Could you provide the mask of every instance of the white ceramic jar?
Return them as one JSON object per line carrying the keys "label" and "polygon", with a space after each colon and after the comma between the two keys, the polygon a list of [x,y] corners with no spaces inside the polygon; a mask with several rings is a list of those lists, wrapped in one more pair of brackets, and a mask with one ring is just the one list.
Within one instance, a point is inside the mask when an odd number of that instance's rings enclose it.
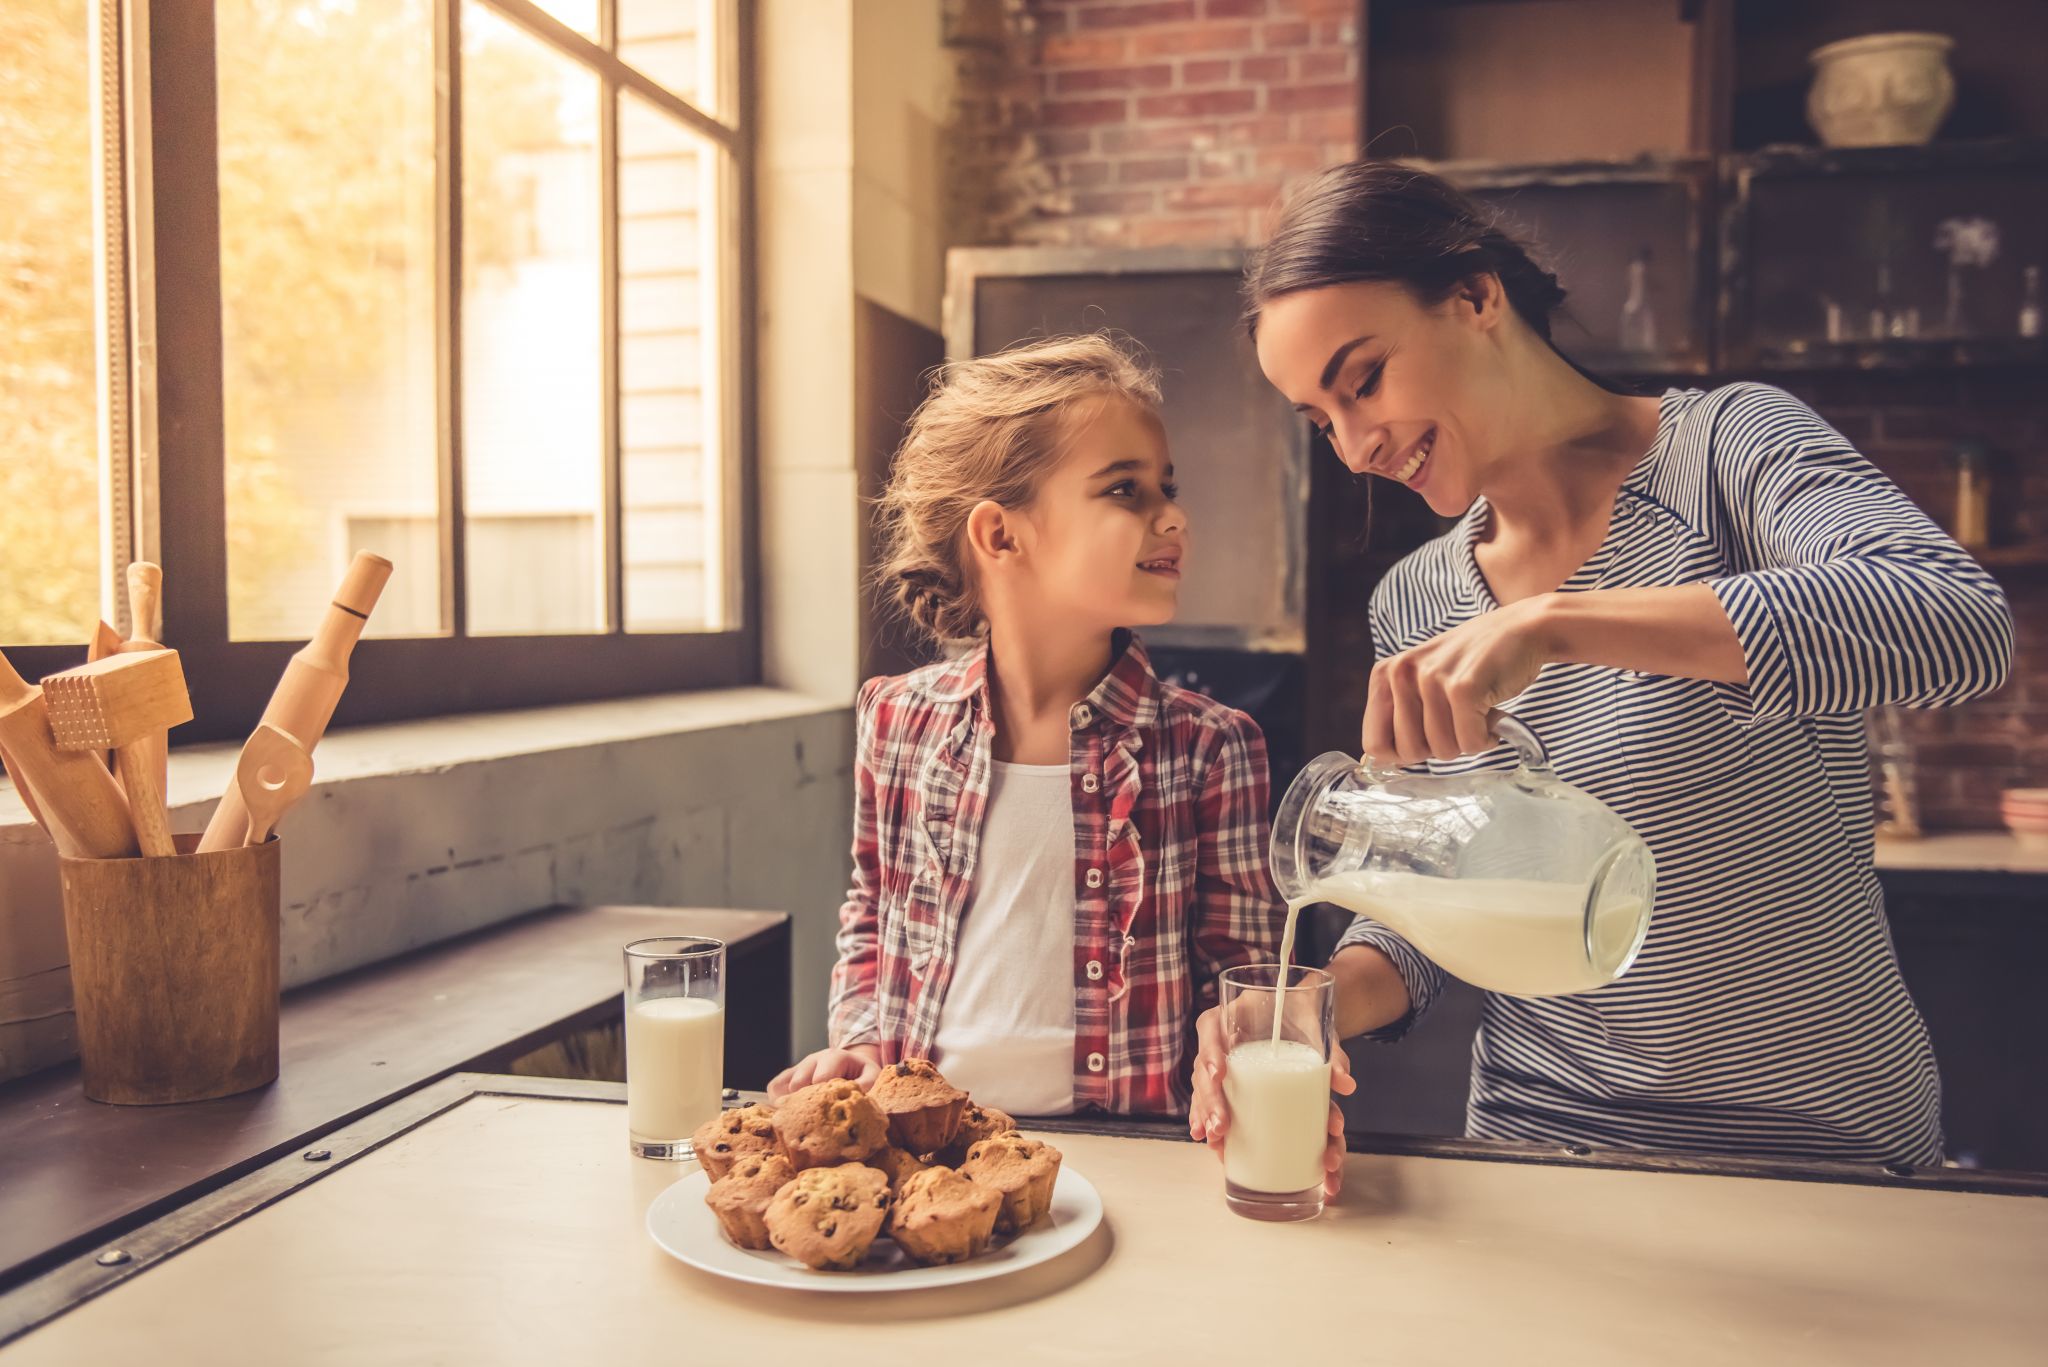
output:
{"label": "white ceramic jar", "polygon": [[1827,44],[1809,55],[1817,71],[1807,101],[1809,121],[1829,147],[1862,147],[1924,144],[1930,141],[1953,106],[1955,86],[1946,61],[1954,40],[1944,35],[1920,32],[1894,32],[1868,35]]}

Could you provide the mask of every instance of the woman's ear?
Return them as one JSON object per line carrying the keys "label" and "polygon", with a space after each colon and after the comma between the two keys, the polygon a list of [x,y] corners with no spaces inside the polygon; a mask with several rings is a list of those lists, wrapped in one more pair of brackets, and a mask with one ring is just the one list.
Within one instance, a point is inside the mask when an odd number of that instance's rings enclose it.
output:
{"label": "woman's ear", "polygon": [[1455,290],[1452,300],[1457,314],[1486,330],[1497,325],[1509,307],[1505,289],[1498,275],[1490,271],[1465,278]]}
{"label": "woman's ear", "polygon": [[974,506],[968,516],[965,529],[968,546],[977,561],[999,562],[1019,553],[1020,547],[1010,511],[991,500],[983,500]]}

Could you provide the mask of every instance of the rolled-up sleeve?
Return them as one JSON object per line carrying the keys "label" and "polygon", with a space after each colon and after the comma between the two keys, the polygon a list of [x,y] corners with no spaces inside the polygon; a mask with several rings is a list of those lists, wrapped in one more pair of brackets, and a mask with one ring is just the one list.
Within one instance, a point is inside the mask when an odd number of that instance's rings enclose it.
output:
{"label": "rolled-up sleeve", "polygon": [[1722,702],[1738,724],[1854,713],[1887,704],[1930,707],[1957,703],[1997,689],[2005,681],[2013,645],[2013,621],[2004,593],[1982,567],[1811,409],[1783,391],[1754,384],[1739,387],[1713,425],[1711,456],[1724,540],[1739,570],[1709,582],[1740,641],[1748,676],[1746,685],[1717,685]]}
{"label": "rolled-up sleeve", "polygon": [[[1407,1014],[1393,1023],[1357,1037],[1371,1041],[1394,1042],[1409,1032],[1439,994],[1446,978],[1445,972],[1392,929],[1367,916],[1357,915],[1338,941],[1332,956],[1354,945],[1367,945],[1382,952],[1393,964],[1409,995],[1410,1008]],[[1376,591],[1367,611],[1376,662],[1395,652],[1378,609],[1380,593]]]}

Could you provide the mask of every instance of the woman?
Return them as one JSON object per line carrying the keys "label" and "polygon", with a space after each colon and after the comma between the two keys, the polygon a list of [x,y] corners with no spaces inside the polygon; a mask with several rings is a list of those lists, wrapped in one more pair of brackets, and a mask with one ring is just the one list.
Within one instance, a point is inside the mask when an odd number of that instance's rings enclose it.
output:
{"label": "woman", "polygon": [[[1289,208],[1246,272],[1248,316],[1262,370],[1355,471],[1404,483],[1457,525],[1395,566],[1370,599],[1374,652],[1362,746],[1375,759],[1447,772],[1512,764],[1485,726],[1486,709],[1502,702],[1542,737],[1561,776],[1600,797],[1645,837],[1657,860],[1658,898],[1646,945],[1623,980],[1581,996],[1531,1000],[1487,994],[1474,1052],[1467,1132],[1502,1139],[1920,1164],[1941,1159],[1940,1082],[1925,1028],[1898,970],[1875,871],[1868,763],[1860,713],[1879,704],[1946,705],[1998,688],[2008,667],[2013,627],[2003,594],[1982,569],[1806,405],[1758,383],[1637,398],[1607,390],[1550,345],[1550,322],[1564,291],[1457,190],[1416,169],[1360,162],[1323,172]],[[1394,1040],[1428,1007],[1444,976],[1397,934],[1361,917],[1333,955],[1340,1033]],[[1214,1012],[1203,1017],[1191,1132],[1218,1144],[1228,1127]]]}

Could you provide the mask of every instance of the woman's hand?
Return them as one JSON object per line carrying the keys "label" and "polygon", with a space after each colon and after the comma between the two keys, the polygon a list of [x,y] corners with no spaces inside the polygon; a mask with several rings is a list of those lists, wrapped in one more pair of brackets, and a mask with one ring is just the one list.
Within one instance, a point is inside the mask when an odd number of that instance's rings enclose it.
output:
{"label": "woman's hand", "polygon": [[842,1049],[825,1049],[805,1057],[770,1081],[767,1090],[770,1101],[778,1101],[800,1088],[836,1078],[852,1079],[863,1090],[870,1087],[879,1075],[882,1062],[878,1046],[864,1044]]}
{"label": "woman's hand", "polygon": [[[1226,1052],[1220,1007],[1211,1007],[1197,1018],[1198,1054],[1193,1073],[1193,1096],[1190,1107],[1189,1122],[1191,1139],[1205,1142],[1221,1161],[1231,1116],[1223,1085]],[[1341,1188],[1345,1150],[1344,1125],[1341,1111],[1333,1099],[1330,1109],[1324,1161],[1326,1196],[1334,1198]],[[1348,1057],[1340,1046],[1332,1052],[1331,1089],[1336,1095],[1350,1095],[1357,1087],[1349,1071]]]}
{"label": "woman's hand", "polygon": [[1424,643],[1377,662],[1372,669],[1362,731],[1362,752],[1377,764],[1411,766],[1432,758],[1448,760],[1489,749],[1495,742],[1486,716],[1489,709],[1527,688],[1544,665],[1557,658],[1555,633],[1550,614],[1550,595],[1541,595],[1484,613]]}

